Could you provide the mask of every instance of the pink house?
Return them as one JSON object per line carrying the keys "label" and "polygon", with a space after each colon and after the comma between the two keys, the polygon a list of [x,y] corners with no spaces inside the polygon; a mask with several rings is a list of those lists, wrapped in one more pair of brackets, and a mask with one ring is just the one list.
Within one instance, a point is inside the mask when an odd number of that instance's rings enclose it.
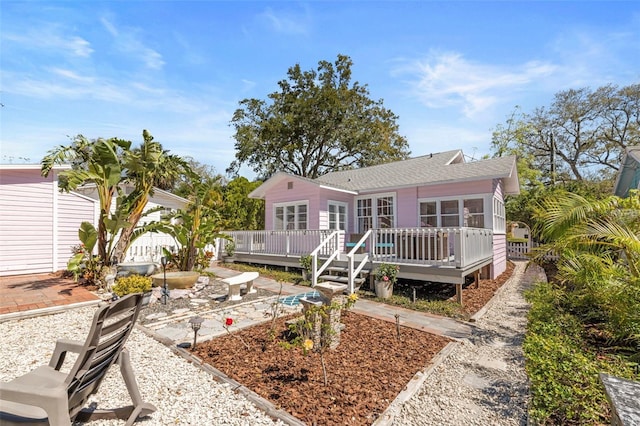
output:
{"label": "pink house", "polygon": [[235,231],[230,233],[236,244],[236,257],[240,260],[295,267],[301,255],[310,254],[317,259],[318,267],[313,273],[314,284],[324,271],[342,264],[347,270],[349,287],[352,292],[355,276],[384,262],[400,265],[400,278],[463,284],[468,275],[477,277],[481,271],[487,276],[496,277],[506,269],[506,222],[504,204],[504,195],[520,193],[515,156],[467,162],[461,150],[453,150],[370,167],[329,173],[316,179],[309,179],[278,172],[251,193],[250,197],[265,200],[265,231]]}
{"label": "pink house", "polygon": [[[94,189],[90,186],[78,188],[75,192],[65,193],[58,190],[58,176],[61,171],[69,169],[69,166],[56,166],[46,178],[40,175],[41,165],[0,165],[0,276],[54,272],[66,269],[67,262],[72,255],[71,247],[79,244],[78,230],[82,222],[87,221],[97,225],[99,209],[99,203]],[[161,234],[145,235],[135,242],[128,252],[128,260],[159,260],[160,246],[171,246],[176,244],[171,237]],[[163,206],[168,209],[176,209],[186,206],[187,200],[156,188],[154,195],[150,200],[147,209]],[[145,220],[159,220],[161,212],[156,211]]]}

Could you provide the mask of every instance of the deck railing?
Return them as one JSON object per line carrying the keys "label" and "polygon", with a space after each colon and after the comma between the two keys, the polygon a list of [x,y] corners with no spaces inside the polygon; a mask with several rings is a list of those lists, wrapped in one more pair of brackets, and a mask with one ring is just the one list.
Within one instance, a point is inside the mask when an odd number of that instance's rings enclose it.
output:
{"label": "deck railing", "polygon": [[[470,228],[401,228],[375,229],[353,242],[345,243],[344,232],[340,231],[331,238],[330,243],[320,244],[329,238],[334,231],[330,230],[292,230],[270,231],[232,231],[226,232],[235,242],[237,253],[299,257],[316,251],[318,257],[325,259],[337,252],[346,253],[345,245],[349,245],[351,257],[357,252],[367,254],[372,261],[405,264],[444,266],[463,268],[492,257],[493,253],[493,233],[490,229]],[[219,250],[223,250],[224,244],[218,244]],[[353,270],[359,268],[354,262]]]}
{"label": "deck railing", "polygon": [[490,258],[493,254],[493,233],[490,229],[470,228],[409,228],[403,229],[391,228],[389,229],[375,229],[368,242],[367,249],[372,255],[372,261],[377,262],[442,266],[450,266],[458,268],[463,268],[485,259]]}
{"label": "deck railing", "polygon": [[[225,232],[235,243],[235,253],[287,256],[292,256],[297,257],[310,254],[313,251],[334,231],[331,230],[280,230],[276,231],[231,231]],[[327,244],[319,254],[321,256],[328,256],[338,248]],[[219,244],[220,249],[224,249],[224,244]],[[337,241],[334,245],[338,245]]]}

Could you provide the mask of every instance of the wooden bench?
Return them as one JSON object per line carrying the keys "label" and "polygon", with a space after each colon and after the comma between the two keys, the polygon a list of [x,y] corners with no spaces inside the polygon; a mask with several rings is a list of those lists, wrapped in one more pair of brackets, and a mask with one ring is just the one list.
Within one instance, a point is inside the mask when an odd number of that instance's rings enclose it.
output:
{"label": "wooden bench", "polygon": [[259,272],[245,272],[238,275],[221,280],[228,285],[228,300],[235,301],[241,300],[242,298],[240,294],[241,286],[242,284],[246,284],[246,294],[256,293],[257,290],[253,288],[253,281],[259,277]]}

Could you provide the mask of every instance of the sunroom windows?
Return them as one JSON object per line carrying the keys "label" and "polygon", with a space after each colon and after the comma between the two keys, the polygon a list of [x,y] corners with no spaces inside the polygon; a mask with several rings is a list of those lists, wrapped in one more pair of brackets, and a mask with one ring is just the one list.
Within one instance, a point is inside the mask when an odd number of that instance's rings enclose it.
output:
{"label": "sunroom windows", "polygon": [[298,203],[278,204],[274,205],[274,230],[294,230],[307,229],[308,221],[308,207],[307,202],[296,202]]}
{"label": "sunroom windows", "polygon": [[476,197],[474,198],[460,198],[446,199],[420,200],[419,205],[420,227],[464,227],[485,228],[485,197]]}

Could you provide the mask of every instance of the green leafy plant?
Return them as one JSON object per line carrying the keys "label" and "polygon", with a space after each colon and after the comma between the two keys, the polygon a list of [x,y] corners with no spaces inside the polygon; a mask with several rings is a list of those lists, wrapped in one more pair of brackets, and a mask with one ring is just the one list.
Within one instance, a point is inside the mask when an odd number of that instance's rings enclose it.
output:
{"label": "green leafy plant", "polygon": [[399,271],[399,267],[400,266],[386,263],[382,263],[376,268],[375,273],[375,280],[387,282],[390,284],[395,284],[397,281],[397,276]]}
{"label": "green leafy plant", "polygon": [[312,261],[313,259],[311,255],[304,255],[300,257],[299,261],[301,268],[305,270],[310,271],[312,267]]}
{"label": "green leafy plant", "polygon": [[152,290],[152,278],[135,274],[134,274],[126,277],[118,278],[112,288],[113,293],[120,297],[128,294],[137,293],[144,293]]}
{"label": "green leafy plant", "polygon": [[233,257],[235,253],[235,242],[232,240],[231,240],[227,242],[225,246],[225,252],[228,257]]}
{"label": "green leafy plant", "polygon": [[74,254],[69,260],[67,264],[67,270],[72,273],[76,282],[82,276],[88,284],[96,284],[100,279],[100,272],[102,268],[102,259],[97,255],[93,254],[98,238],[98,234],[94,226],[89,222],[82,222],[78,232],[79,239],[81,244],[72,248]]}

